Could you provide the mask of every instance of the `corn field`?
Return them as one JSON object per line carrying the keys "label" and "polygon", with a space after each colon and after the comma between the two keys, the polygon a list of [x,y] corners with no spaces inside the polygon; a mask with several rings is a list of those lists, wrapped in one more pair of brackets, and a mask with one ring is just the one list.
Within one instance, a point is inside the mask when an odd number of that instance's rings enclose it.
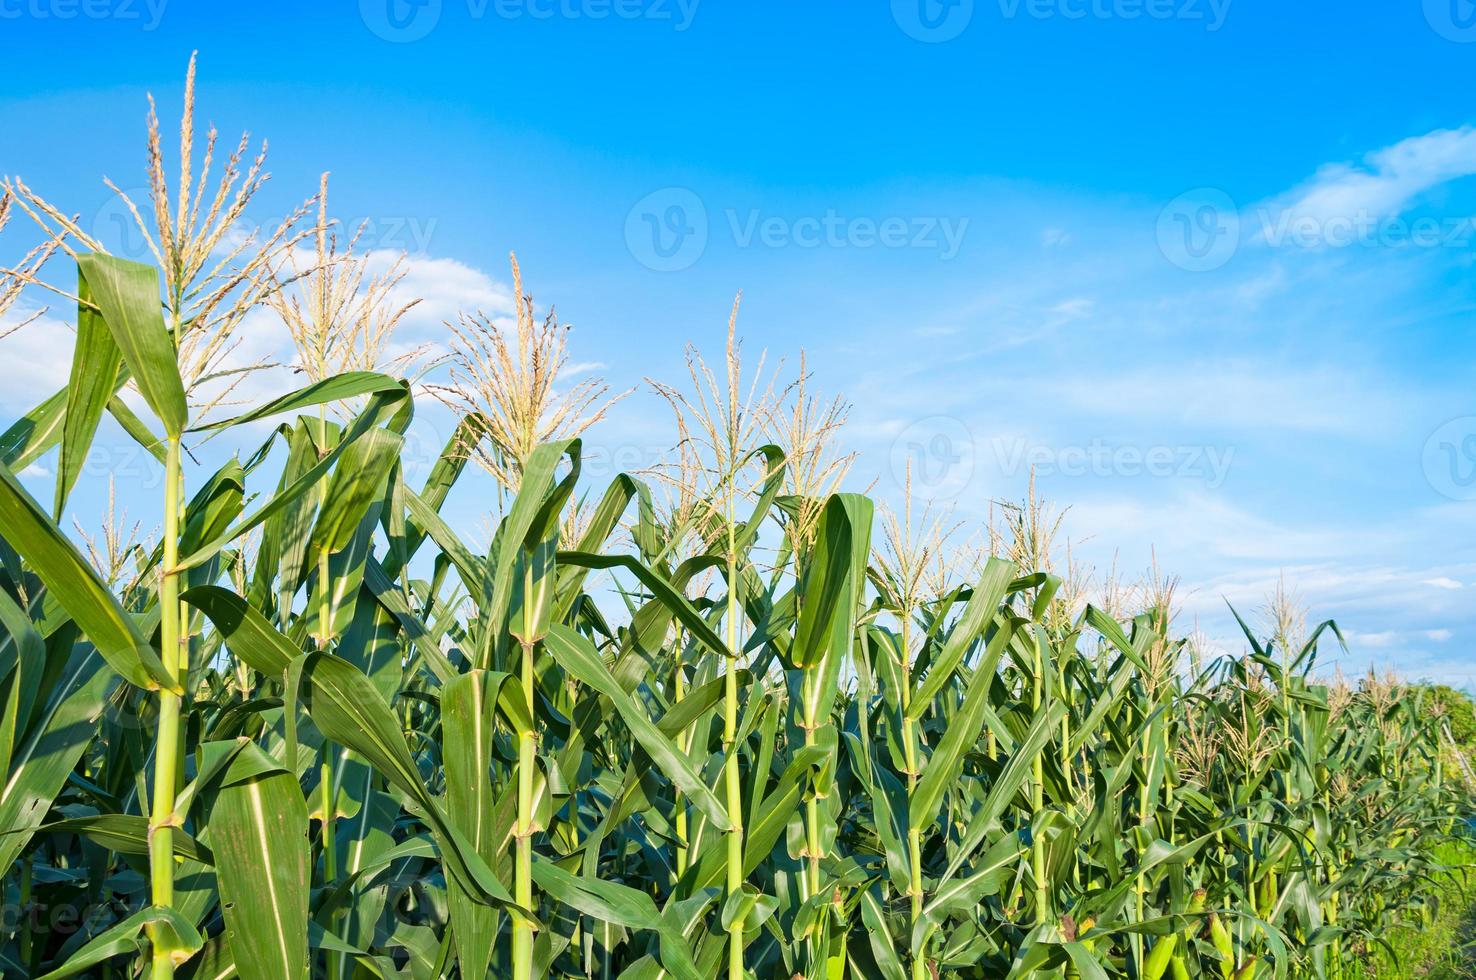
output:
{"label": "corn field", "polygon": [[[1351,688],[1316,669],[1319,645],[1342,642],[1336,626],[1245,632],[1245,655],[1205,660],[1174,627],[1172,586],[1162,581],[1129,609],[1085,602],[1071,574],[1051,561],[1035,509],[1018,507],[978,552],[950,548],[946,522],[841,490],[850,460],[833,446],[845,409],[744,363],[734,330],[714,367],[694,353],[682,384],[652,383],[674,412],[669,463],[596,486],[581,477],[583,435],[621,394],[558,380],[567,332],[515,288],[515,324],[469,315],[449,328],[450,368],[389,359],[397,270],[378,273],[328,229],[326,186],[280,225],[241,239],[233,233],[266,174],[243,140],[233,154],[195,145],[190,101],[172,187],[151,112],[149,199],[130,203],[156,261],[118,259],[24,181],[6,183],[4,215],[42,229],[42,244],[6,273],[0,303],[39,288],[76,314],[68,384],[0,434],[0,873],[5,891],[0,973],[18,978],[673,978],[1338,978],[1355,958],[1376,955],[1390,926],[1429,916],[1437,847],[1465,826],[1471,792],[1436,713],[1410,688],[1373,678]],[[61,522],[105,415],[155,460],[154,539],[132,539],[115,523],[73,534]],[[263,310],[292,327],[298,381],[255,405],[234,399],[237,328]],[[457,424],[424,481],[408,479],[403,444],[416,410],[454,411]],[[488,530],[453,528],[441,512],[452,491],[482,502]],[[53,461],[53,499],[37,500],[17,476],[44,456]],[[196,462],[205,444],[235,453],[217,469]]]}

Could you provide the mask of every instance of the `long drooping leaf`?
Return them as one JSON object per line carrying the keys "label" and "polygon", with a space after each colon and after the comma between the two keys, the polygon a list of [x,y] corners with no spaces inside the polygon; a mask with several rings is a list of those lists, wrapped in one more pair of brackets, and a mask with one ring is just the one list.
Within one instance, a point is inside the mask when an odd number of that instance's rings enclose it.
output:
{"label": "long drooping leaf", "polygon": [[17,748],[0,792],[0,826],[9,832],[0,837],[0,876],[6,874],[29,840],[29,833],[44,823],[48,810],[96,732],[96,723],[116,679],[96,650],[82,644],[73,653],[52,690],[48,705],[31,727],[34,734]]}
{"label": "long drooping leaf", "polygon": [[417,815],[427,821],[438,837],[443,861],[464,889],[483,903],[512,906],[510,894],[457,828],[444,817],[441,802],[427,791],[395,718],[367,677],[358,669],[339,658],[320,653],[304,654],[301,676],[310,691],[309,712],[324,736],[355,751],[378,770],[394,787],[418,805]]}
{"label": "long drooping leaf", "polygon": [[273,677],[282,677],[291,663],[302,651],[288,640],[240,596],[220,586],[199,586],[183,593],[180,599],[203,612],[221,634],[228,649],[251,667]]}
{"label": "long drooping leaf", "polygon": [[136,686],[147,688],[172,687],[175,683],[131,616],[125,611],[89,563],[21,485],[9,468],[0,464],[0,536],[19,553],[47,586],[49,591],[118,674]]}
{"label": "long drooping leaf", "polygon": [[359,396],[394,391],[403,387],[401,382],[387,375],[370,371],[352,371],[326,378],[231,418],[193,427],[195,431],[208,431],[219,430],[289,412]]}
{"label": "long drooping leaf", "polygon": [[64,388],[44,401],[11,425],[0,436],[0,462],[18,472],[23,470],[58,443],[62,437],[65,421],[68,390]]}
{"label": "long drooping leaf", "polygon": [[124,953],[138,952],[144,948],[145,941],[142,936],[146,928],[156,935],[168,935],[171,946],[183,957],[198,951],[204,943],[198,931],[174,909],[155,906],[148,906],[96,936],[68,957],[64,963],[42,976],[38,980],[59,980],[86,972]]}

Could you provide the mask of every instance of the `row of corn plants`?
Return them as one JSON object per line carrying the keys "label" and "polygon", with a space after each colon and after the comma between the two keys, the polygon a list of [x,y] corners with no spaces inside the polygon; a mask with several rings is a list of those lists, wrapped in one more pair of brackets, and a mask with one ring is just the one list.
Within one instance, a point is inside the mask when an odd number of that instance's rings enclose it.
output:
{"label": "row of corn plants", "polygon": [[[656,385],[676,413],[671,465],[593,487],[581,478],[582,432],[610,403],[598,384],[560,391],[563,328],[535,317],[517,282],[515,326],[469,317],[454,326],[452,382],[437,392],[388,368],[381,349],[401,309],[385,307],[397,273],[375,280],[327,230],[326,189],[280,226],[243,241],[230,235],[264,173],[237,149],[214,191],[205,189],[214,133],[196,177],[188,110],[177,186],[166,186],[157,129],[151,118],[151,199],[134,208],[157,262],[119,260],[20,180],[4,196],[48,232],[45,244],[8,272],[0,303],[44,287],[76,307],[69,383],[0,434],[0,971],[6,977],[482,978],[839,977],[1338,978],[1395,924],[1430,915],[1438,845],[1462,826],[1470,795],[1435,714],[1397,683],[1323,684],[1313,665],[1337,627],[1246,635],[1246,655],[1203,663],[1174,632],[1169,588],[1122,612],[1079,601],[1024,527],[994,555],[948,561],[936,522],[876,513],[868,496],[839,491],[846,463],[828,448],[843,411],[745,368],[733,332],[716,371],[695,354],[685,386]],[[60,525],[105,415],[155,459],[157,541],[79,538]],[[263,309],[289,322],[304,382],[247,407],[229,400],[235,328]],[[455,430],[424,479],[410,479],[404,439],[428,392],[457,411]],[[442,508],[460,487],[489,514],[489,534],[450,527]],[[52,500],[39,501],[17,475],[45,458],[55,478]],[[236,452],[216,469],[196,461],[206,443]]]}

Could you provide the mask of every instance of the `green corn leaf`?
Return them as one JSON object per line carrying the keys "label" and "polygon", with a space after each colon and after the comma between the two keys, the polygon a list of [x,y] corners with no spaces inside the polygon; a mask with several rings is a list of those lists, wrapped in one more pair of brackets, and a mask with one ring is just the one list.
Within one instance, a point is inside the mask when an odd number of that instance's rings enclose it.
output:
{"label": "green corn leaf", "polygon": [[244,980],[295,980],[309,976],[307,945],[309,887],[308,813],[296,775],[278,767],[255,746],[248,743],[224,774],[222,786],[207,821],[215,857],[226,933],[236,969]]}
{"label": "green corn leaf", "polygon": [[367,371],[349,371],[314,383],[231,418],[193,427],[191,431],[213,431],[227,428],[285,413],[365,395],[402,390],[402,382],[382,373]]}
{"label": "green corn leaf", "polygon": [[[102,846],[119,853],[141,856],[148,855],[148,818],[132,814],[101,814],[93,816],[77,817],[45,824],[35,830],[39,833],[71,833],[83,836]],[[171,836],[174,853],[183,859],[205,864],[213,864],[213,854],[184,832],[176,827]]]}
{"label": "green corn leaf", "polygon": [[533,864],[533,877],[539,888],[555,897],[560,902],[598,920],[629,928],[651,930],[660,936],[660,959],[664,967],[679,980],[703,980],[702,972],[697,967],[685,938],[662,917],[649,897],[642,892],[616,883],[575,876],[546,861]]}
{"label": "green corn leaf", "polygon": [[116,394],[107,401],[107,410],[130,437],[149,453],[162,466],[166,464],[167,454],[163,439],[153,433],[145,423]]}
{"label": "green corn leaf", "polygon": [[[988,695],[994,676],[994,663],[987,660],[975,670],[970,682],[964,700],[923,770],[909,804],[911,826],[931,824],[937,817],[942,805],[943,795],[958,777],[966,754],[979,739],[988,710]],[[1066,709],[1065,705],[1058,703],[1051,707],[1049,716],[1057,722]],[[1005,784],[1001,781],[991,787],[991,795],[996,791],[1002,791]],[[1037,729],[1048,715],[1042,712],[1036,724]],[[1049,732],[1041,734],[1041,744]],[[1026,772],[1022,771],[1017,778],[1023,779]],[[1039,751],[1040,745],[1035,745],[1033,751]],[[1011,764],[1021,756],[1017,753]]]}
{"label": "green corn leaf", "polygon": [[[495,864],[501,842],[496,832],[496,812],[491,773],[494,748],[493,742],[498,706],[514,720],[513,732],[531,731],[532,719],[528,717],[522,686],[509,674],[475,670],[455,678],[443,688],[441,697],[447,818],[461,830],[469,844],[489,866]],[[448,889],[458,964],[463,975],[482,976],[487,973],[500,920],[496,910],[476,901],[452,879]]]}
{"label": "green corn leaf", "polygon": [[150,266],[99,253],[78,255],[78,271],[86,281],[89,294],[107,325],[140,393],[163,425],[168,437],[178,439],[187,427],[188,413],[186,398],[177,363],[176,342],[165,326],[162,314],[157,270]]}
{"label": "green corn leaf", "polygon": [[180,559],[176,569],[183,571],[197,566],[212,558],[229,543],[276,515],[285,511],[306,494],[316,489],[320,481],[347,449],[382,422],[393,416],[408,399],[408,393],[403,388],[372,396],[369,404],[344,434],[337,444],[290,484],[280,489],[265,503],[214,538]]}
{"label": "green corn leaf", "polygon": [[907,712],[909,718],[919,718],[951,677],[971,645],[981,636],[993,620],[997,609],[1017,571],[1011,562],[990,557],[958,621],[954,626],[941,652],[933,661],[926,675],[913,694]]}
{"label": "green corn leaf", "polygon": [[370,505],[384,493],[386,479],[403,443],[402,436],[384,429],[372,429],[353,443],[343,452],[328,484],[309,547],[309,554],[336,553],[346,548],[362,521]]}
{"label": "green corn leaf", "polygon": [[0,436],[0,462],[18,472],[24,469],[54,446],[61,440],[65,422],[68,390],[64,388],[44,401],[14,423]]}
{"label": "green corn leaf", "polygon": [[794,641],[789,648],[790,661],[794,667],[803,669],[817,664],[830,652],[836,620],[848,604],[854,609],[856,595],[852,585],[851,572],[853,567],[852,540],[860,529],[854,527],[841,495],[833,495],[823,505],[812,553],[805,574],[802,609]]}
{"label": "green corn leaf", "polygon": [[550,653],[568,673],[610,699],[636,739],[662,772],[704,812],[717,830],[726,831],[729,826],[725,808],[693,768],[688,760],[651,720],[644,709],[621,687],[586,639],[567,627],[556,625],[550,629],[544,643]]}
{"label": "green corn leaf", "polygon": [[311,693],[309,713],[324,736],[354,751],[377,770],[390,784],[418,805],[418,813],[437,834],[443,862],[465,890],[483,903],[513,906],[511,896],[459,830],[444,816],[441,802],[430,794],[411,756],[396,718],[367,677],[352,665],[339,658],[320,653],[304,654],[301,676]]}
{"label": "green corn leaf", "polygon": [[53,686],[47,705],[31,726],[32,734],[14,752],[4,784],[0,788],[0,827],[10,831],[0,838],[0,877],[7,873],[37,827],[42,825],[51,805],[95,735],[97,721],[117,679],[96,651],[84,644],[77,647]]}
{"label": "green corn leaf", "polygon": [[302,651],[278,631],[242,597],[221,586],[198,586],[181,594],[182,600],[202,612],[223,636],[226,646],[235,656],[255,669],[271,677],[282,677],[292,662]]}
{"label": "green corn leaf", "polygon": [[58,980],[84,973],[116,957],[140,952],[146,948],[143,934],[147,928],[156,941],[166,942],[178,962],[185,962],[202,947],[203,941],[195,927],[172,908],[149,906],[132,915],[96,936],[68,957],[65,963],[42,976],[37,980]]}
{"label": "green corn leaf", "polygon": [[67,404],[58,459],[53,513],[59,521],[64,510],[66,500],[79,476],[103,414],[118,387],[122,355],[102,317],[92,305],[87,280],[79,275],[79,299],[76,338],[67,390]]}
{"label": "green corn leaf", "polygon": [[135,686],[151,689],[174,686],[174,682],[131,616],[124,610],[84,557],[21,485],[9,468],[0,464],[0,535],[19,553],[47,586],[50,595],[61,605],[116,672]]}

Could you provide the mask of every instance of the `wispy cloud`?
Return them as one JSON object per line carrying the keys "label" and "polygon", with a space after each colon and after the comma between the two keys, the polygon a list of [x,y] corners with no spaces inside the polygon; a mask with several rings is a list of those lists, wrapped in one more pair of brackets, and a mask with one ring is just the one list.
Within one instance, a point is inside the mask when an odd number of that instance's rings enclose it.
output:
{"label": "wispy cloud", "polygon": [[1366,155],[1361,163],[1331,163],[1320,168],[1312,179],[1283,197],[1280,203],[1290,214],[1325,221],[1334,218],[1350,218],[1365,214],[1382,217],[1400,213],[1422,194],[1449,181],[1476,174],[1476,129],[1468,125],[1457,129],[1438,130],[1404,140]]}

